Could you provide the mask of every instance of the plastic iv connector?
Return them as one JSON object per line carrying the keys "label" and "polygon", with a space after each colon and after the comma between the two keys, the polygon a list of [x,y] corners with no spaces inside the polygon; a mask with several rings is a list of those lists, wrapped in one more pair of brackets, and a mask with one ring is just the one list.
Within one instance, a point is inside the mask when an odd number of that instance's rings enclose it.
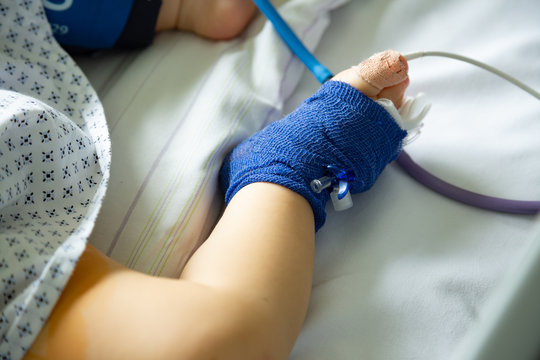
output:
{"label": "plastic iv connector", "polygon": [[328,175],[326,175],[318,179],[313,179],[310,185],[312,190],[316,193],[320,193],[331,187],[330,197],[335,211],[341,211],[349,209],[353,206],[352,198],[349,190],[350,188],[350,184],[355,181],[356,176],[352,170],[346,169],[342,169],[333,165],[326,166]]}

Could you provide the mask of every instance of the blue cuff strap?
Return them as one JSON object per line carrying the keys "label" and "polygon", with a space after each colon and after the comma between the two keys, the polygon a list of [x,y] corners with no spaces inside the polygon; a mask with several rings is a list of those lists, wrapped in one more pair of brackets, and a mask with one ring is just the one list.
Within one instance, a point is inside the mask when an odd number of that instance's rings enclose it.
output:
{"label": "blue cuff strap", "polygon": [[91,1],[73,0],[43,0],[43,4],[45,8],[45,12],[50,23],[55,37],[60,44],[64,45],[80,47],[92,49],[103,49],[112,48],[121,34],[125,26],[131,10],[134,0],[95,0]]}

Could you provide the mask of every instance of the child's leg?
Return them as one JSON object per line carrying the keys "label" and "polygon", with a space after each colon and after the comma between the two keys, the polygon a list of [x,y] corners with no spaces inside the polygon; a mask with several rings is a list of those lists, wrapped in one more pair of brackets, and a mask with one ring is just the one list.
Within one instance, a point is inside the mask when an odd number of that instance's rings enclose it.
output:
{"label": "child's leg", "polygon": [[157,20],[156,31],[170,30],[174,29],[194,32],[198,35],[212,39],[219,40],[230,39],[235,37],[240,34],[249,23],[255,14],[256,7],[252,0],[163,0],[161,9]]}

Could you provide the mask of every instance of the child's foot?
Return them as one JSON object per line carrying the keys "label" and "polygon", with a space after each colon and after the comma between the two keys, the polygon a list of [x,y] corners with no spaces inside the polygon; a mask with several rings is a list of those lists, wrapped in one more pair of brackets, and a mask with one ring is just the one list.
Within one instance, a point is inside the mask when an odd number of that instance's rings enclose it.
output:
{"label": "child's foot", "polygon": [[377,53],[361,63],[337,74],[332,80],[342,81],[347,83],[356,88],[367,96],[374,100],[385,98],[391,100],[398,109],[403,101],[404,93],[409,83],[407,61],[398,53],[392,50],[388,50],[381,53]]}
{"label": "child's foot", "polygon": [[155,31],[169,30],[174,29],[193,32],[198,35],[215,40],[224,40],[233,38],[239,35],[251,21],[256,11],[256,6],[252,0],[163,0]]}

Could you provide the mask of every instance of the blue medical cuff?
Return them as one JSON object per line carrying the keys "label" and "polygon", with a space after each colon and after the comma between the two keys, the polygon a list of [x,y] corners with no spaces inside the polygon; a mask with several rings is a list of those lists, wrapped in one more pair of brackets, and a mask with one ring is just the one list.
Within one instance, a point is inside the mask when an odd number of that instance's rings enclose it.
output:
{"label": "blue medical cuff", "polygon": [[92,49],[103,49],[112,48],[122,33],[130,14],[134,0],[50,0],[44,2],[45,12],[53,31],[54,36],[60,44],[70,46]]}
{"label": "blue medical cuff", "polygon": [[352,170],[356,178],[350,188],[352,194],[369,190],[387,164],[396,158],[401,150],[402,142],[407,133],[400,128],[388,112],[381,106],[348,84],[329,80],[316,93],[305,101],[293,112],[284,118],[271,124],[237,146],[225,159],[221,172],[221,182],[227,204],[242,187],[255,182],[269,182],[284,186],[298,193],[308,200],[314,212],[316,231],[324,224],[326,216],[325,207],[330,191],[315,193],[310,186],[311,181],[327,175],[327,166],[332,165],[339,168]]}

